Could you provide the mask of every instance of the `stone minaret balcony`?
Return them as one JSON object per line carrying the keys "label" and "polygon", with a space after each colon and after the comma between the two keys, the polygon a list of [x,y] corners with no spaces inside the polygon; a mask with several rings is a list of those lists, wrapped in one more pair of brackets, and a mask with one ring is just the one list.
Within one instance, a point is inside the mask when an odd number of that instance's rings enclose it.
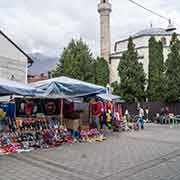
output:
{"label": "stone minaret balcony", "polygon": [[101,13],[105,12],[109,14],[112,10],[112,6],[109,2],[109,0],[101,0],[101,1],[98,5],[98,12]]}

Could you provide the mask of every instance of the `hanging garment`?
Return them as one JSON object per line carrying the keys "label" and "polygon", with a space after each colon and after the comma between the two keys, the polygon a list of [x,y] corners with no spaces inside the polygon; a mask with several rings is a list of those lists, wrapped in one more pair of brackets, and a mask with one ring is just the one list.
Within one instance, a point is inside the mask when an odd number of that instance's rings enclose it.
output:
{"label": "hanging garment", "polygon": [[25,108],[23,109],[25,109],[25,113],[28,115],[32,115],[33,106],[32,102],[28,102],[25,104]]}

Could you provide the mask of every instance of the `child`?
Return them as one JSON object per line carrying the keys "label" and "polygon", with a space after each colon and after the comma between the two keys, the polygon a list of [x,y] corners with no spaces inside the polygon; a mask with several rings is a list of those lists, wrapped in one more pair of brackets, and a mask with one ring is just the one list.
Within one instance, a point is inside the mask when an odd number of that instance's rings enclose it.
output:
{"label": "child", "polygon": [[111,115],[108,111],[106,114],[106,124],[109,129],[111,129]]}

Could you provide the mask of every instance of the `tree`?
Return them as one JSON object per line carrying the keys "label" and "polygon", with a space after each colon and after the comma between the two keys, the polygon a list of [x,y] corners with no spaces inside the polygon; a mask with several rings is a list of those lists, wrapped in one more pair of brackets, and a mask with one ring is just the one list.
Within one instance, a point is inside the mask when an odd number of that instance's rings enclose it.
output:
{"label": "tree", "polygon": [[111,86],[113,90],[113,93],[117,95],[121,96],[120,87],[120,83],[119,85],[118,81],[116,81],[112,83]]}
{"label": "tree", "polygon": [[97,59],[95,63],[95,83],[99,85],[106,86],[109,81],[109,69],[107,61],[103,58],[101,58],[97,57]]}
{"label": "tree", "polygon": [[165,86],[166,84],[166,94],[165,92],[166,97],[166,101],[171,102],[175,102],[179,100],[180,94],[180,42],[177,37],[177,35],[175,32],[172,36],[171,42],[170,45],[170,52],[167,59],[166,64],[166,70],[165,75],[166,81]]}
{"label": "tree", "polygon": [[149,40],[149,69],[148,80],[148,84],[147,93],[149,100],[154,101],[160,101],[164,99],[164,62],[163,49],[163,45],[161,41],[156,41],[155,37],[152,36]]}
{"label": "tree", "polygon": [[130,37],[128,41],[128,50],[125,52],[123,54],[118,67],[118,70],[120,78],[120,91],[122,96],[126,101],[133,102],[137,99],[139,101],[140,101],[144,100],[145,94],[145,82],[146,80],[144,71],[142,63],[138,62],[138,54],[136,50],[135,51],[135,46],[133,43],[132,37]]}
{"label": "tree", "polygon": [[90,50],[86,44],[81,39],[79,40],[71,40],[71,41],[67,47],[65,48],[64,49],[60,57],[59,62],[56,67],[52,74],[53,74],[53,77],[63,76],[61,75],[67,76],[85,81],[89,82],[94,83],[94,60],[90,51]]}

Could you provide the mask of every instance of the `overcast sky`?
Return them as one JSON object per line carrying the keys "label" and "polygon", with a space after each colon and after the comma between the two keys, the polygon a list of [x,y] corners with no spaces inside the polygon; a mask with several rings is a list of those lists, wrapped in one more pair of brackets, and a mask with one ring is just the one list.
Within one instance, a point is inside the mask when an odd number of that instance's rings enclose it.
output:
{"label": "overcast sky", "polygon": [[[28,53],[35,52],[41,52],[46,54],[58,56],[62,50],[72,38],[77,38],[82,37],[89,45],[94,55],[99,55],[99,16],[97,12],[97,3],[101,0],[0,0],[0,29],[2,30],[22,48]],[[129,2],[126,0],[111,0],[113,9],[111,16],[111,26],[112,46],[115,41],[122,39],[136,32],[149,27],[150,26],[151,21],[154,27],[166,27],[168,23],[164,20],[151,14]],[[178,24],[180,20],[180,0],[135,0],[143,5],[156,11],[163,15],[173,19]]]}

